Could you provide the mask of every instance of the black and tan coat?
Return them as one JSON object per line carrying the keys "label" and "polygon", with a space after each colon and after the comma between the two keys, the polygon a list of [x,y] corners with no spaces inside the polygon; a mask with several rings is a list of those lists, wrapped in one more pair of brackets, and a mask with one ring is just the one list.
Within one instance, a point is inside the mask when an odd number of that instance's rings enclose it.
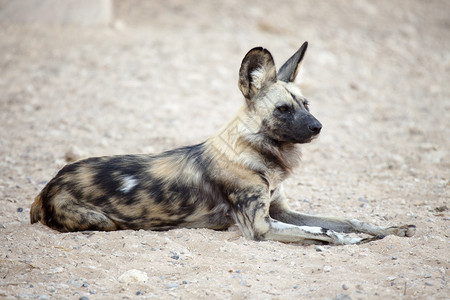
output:
{"label": "black and tan coat", "polygon": [[[36,198],[31,208],[31,223],[40,222],[61,232],[87,230],[99,230],[106,231],[128,229],[164,230],[178,227],[224,229],[236,223],[246,238],[257,240],[269,239],[287,242],[301,242],[307,240],[314,240],[337,244],[349,244],[369,241],[390,234],[401,236],[413,236],[415,229],[413,225],[384,228],[355,220],[305,215],[289,210],[281,184],[300,160],[299,145],[310,141],[319,135],[322,125],[309,111],[307,102],[294,82],[307,47],[305,42],[300,49],[276,72],[272,55],[264,48],[251,49],[244,58],[239,73],[239,87],[245,99],[245,103],[231,120],[213,136],[201,144],[181,148],[157,154],[143,155],[130,155],[90,158],[67,165],[51,180]],[[374,236],[367,238],[354,238],[341,234],[350,232],[365,233]]]}

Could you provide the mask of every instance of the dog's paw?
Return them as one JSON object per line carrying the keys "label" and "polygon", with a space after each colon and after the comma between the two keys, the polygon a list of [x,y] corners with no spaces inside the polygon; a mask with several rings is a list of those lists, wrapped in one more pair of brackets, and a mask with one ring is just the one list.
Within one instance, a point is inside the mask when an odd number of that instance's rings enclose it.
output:
{"label": "dog's paw", "polygon": [[405,236],[407,237],[411,237],[415,235],[416,230],[416,226],[411,224],[412,225],[406,225],[402,227],[406,227],[406,229]]}
{"label": "dog's paw", "polygon": [[401,237],[413,237],[416,231],[416,226],[414,225],[402,225],[404,226],[396,227],[395,230],[394,234]]}

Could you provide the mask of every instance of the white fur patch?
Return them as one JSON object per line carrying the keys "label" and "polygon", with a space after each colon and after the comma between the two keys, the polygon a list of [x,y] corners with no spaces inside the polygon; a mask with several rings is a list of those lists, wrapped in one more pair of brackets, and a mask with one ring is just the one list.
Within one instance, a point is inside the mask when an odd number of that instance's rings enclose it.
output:
{"label": "white fur patch", "polygon": [[272,228],[276,230],[281,231],[285,230],[290,229],[293,227],[291,224],[288,224],[280,222],[273,220],[270,225],[271,225]]}
{"label": "white fur patch", "polygon": [[265,73],[263,69],[264,68],[258,68],[251,72],[251,77],[253,85],[258,89],[260,89],[261,88],[265,78]]}
{"label": "white fur patch", "polygon": [[120,187],[120,191],[124,193],[125,194],[129,192],[138,184],[138,180],[136,179],[132,176],[125,176],[123,179],[123,184],[121,189]]}
{"label": "white fur patch", "polygon": [[320,227],[312,226],[299,226],[303,231],[313,234],[320,234],[324,233],[321,231],[324,230]]}

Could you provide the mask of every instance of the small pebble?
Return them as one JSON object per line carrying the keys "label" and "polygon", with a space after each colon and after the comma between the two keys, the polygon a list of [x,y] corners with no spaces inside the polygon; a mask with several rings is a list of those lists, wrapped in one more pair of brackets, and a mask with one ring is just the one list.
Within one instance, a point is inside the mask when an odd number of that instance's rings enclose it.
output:
{"label": "small pebble", "polygon": [[178,255],[174,255],[170,257],[173,259],[178,260],[179,258],[179,256]]}
{"label": "small pebble", "polygon": [[396,276],[391,276],[387,277],[388,282],[389,281],[392,281],[396,279]]}
{"label": "small pebble", "polygon": [[350,288],[345,284],[343,284],[342,287],[344,290],[348,290]]}
{"label": "small pebble", "polygon": [[55,288],[52,286],[48,286],[47,289],[49,292],[54,293],[55,292]]}
{"label": "small pebble", "polygon": [[173,284],[169,284],[168,283],[167,288],[175,288],[179,286],[179,284],[175,284],[177,283]]}
{"label": "small pebble", "polygon": [[75,287],[80,288],[82,287],[82,283],[79,281],[75,281],[72,283],[68,283],[74,285]]}
{"label": "small pebble", "polygon": [[17,212],[21,213],[22,211],[23,213],[23,209],[24,208],[21,207],[17,208]]}
{"label": "small pebble", "polygon": [[432,286],[434,285],[430,282],[425,282],[425,285],[428,286]]}
{"label": "small pebble", "polygon": [[187,281],[184,280],[183,279],[182,284],[187,284]]}
{"label": "small pebble", "polygon": [[142,292],[140,291],[138,291],[137,290],[136,295],[142,295]]}
{"label": "small pebble", "polygon": [[132,269],[127,271],[120,276],[119,276],[118,280],[123,283],[142,282],[144,282],[148,280],[148,276],[146,272],[141,271],[134,269]]}
{"label": "small pebble", "polygon": [[365,197],[359,197],[359,199],[358,200],[362,202],[368,203],[369,202],[367,198]]}
{"label": "small pebble", "polygon": [[89,290],[89,293],[92,294],[96,294],[96,291],[94,290]]}
{"label": "small pebble", "polygon": [[397,260],[397,257],[396,256],[392,256],[392,260]]}
{"label": "small pebble", "polygon": [[49,296],[45,295],[40,295],[38,299],[41,300],[48,300],[51,298]]}
{"label": "small pebble", "polygon": [[315,250],[318,252],[323,252],[324,251],[324,247],[320,246],[315,246]]}
{"label": "small pebble", "polygon": [[88,300],[88,297],[84,296],[83,296],[78,299],[80,300]]}

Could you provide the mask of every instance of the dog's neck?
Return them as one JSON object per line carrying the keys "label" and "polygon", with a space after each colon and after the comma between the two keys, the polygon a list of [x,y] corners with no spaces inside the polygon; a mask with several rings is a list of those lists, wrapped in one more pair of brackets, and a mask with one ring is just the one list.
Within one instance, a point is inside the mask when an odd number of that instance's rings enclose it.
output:
{"label": "dog's neck", "polygon": [[237,113],[230,122],[223,127],[207,141],[215,151],[215,155],[221,155],[231,163],[242,165],[259,173],[271,173],[273,176],[282,180],[287,177],[298,164],[301,156],[299,146],[293,143],[281,142],[271,139],[260,132],[259,127],[259,122],[253,118],[246,118],[248,115],[243,112],[246,108],[245,105]]}
{"label": "dog's neck", "polygon": [[300,147],[296,144],[284,142],[277,141],[265,136],[255,135],[251,136],[242,137],[247,140],[252,147],[254,152],[258,153],[264,160],[264,164],[268,169],[279,168],[285,176],[289,175],[292,171],[299,163],[301,155]]}

